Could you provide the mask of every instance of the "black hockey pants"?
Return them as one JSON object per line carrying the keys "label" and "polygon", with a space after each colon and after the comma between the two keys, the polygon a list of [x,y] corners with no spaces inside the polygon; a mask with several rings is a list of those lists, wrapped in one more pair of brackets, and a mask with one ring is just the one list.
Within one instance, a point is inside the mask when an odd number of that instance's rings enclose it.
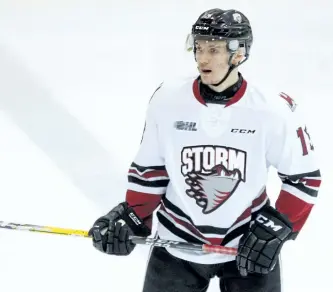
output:
{"label": "black hockey pants", "polygon": [[208,265],[199,264],[186,261],[173,256],[162,247],[153,248],[149,258],[144,284],[143,292],[203,292],[207,291],[211,278],[217,276],[220,280],[220,292],[281,292],[280,268],[278,263],[274,270],[267,275],[252,275],[245,277],[240,276],[236,266],[235,261],[225,263]]}

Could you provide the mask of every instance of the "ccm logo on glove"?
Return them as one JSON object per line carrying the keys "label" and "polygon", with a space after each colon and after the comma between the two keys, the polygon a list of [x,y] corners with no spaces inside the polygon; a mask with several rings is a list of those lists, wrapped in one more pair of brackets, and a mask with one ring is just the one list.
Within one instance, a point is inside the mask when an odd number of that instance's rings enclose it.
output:
{"label": "ccm logo on glove", "polygon": [[278,231],[283,228],[282,227],[281,225],[277,225],[271,220],[260,214],[259,214],[257,218],[256,217],[256,221],[257,221],[265,226],[274,230],[274,231]]}
{"label": "ccm logo on glove", "polygon": [[132,219],[133,222],[137,225],[143,224],[142,223],[142,221],[132,212],[128,214],[130,219]]}
{"label": "ccm logo on glove", "polygon": [[262,209],[256,217],[249,229],[241,238],[239,242],[238,253],[236,257],[236,264],[242,276],[246,276],[250,273],[263,274],[267,274],[273,270],[278,260],[279,254],[284,243],[292,237],[292,225],[289,221],[286,216],[280,213],[270,205]]}

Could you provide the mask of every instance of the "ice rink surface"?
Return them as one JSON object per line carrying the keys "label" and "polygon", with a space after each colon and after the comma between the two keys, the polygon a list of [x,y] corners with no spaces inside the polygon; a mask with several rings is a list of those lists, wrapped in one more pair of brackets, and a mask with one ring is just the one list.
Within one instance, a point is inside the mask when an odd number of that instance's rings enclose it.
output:
{"label": "ice rink surface", "polygon": [[[282,252],[284,292],[332,291],[330,278],[333,258],[331,231],[333,198],[331,140],[332,112],[333,40],[331,11],[333,4],[326,0],[309,1],[305,0],[271,2],[255,0],[249,1],[200,1],[180,0],[156,1],[150,0],[96,1],[51,0],[45,1],[1,0],[0,5],[0,188],[0,220],[81,229],[88,229],[96,219],[124,199],[128,168],[138,148],[143,128],[146,107],[153,91],[164,79],[197,73],[192,54],[184,51],[184,43],[193,23],[201,12],[210,8],[237,8],[249,16],[254,32],[254,42],[250,59],[240,70],[247,80],[263,88],[275,87],[288,93],[307,109],[309,128],[321,166],[323,181],[318,202],[297,241],[286,244]],[[67,237],[15,231],[0,230],[0,256],[1,292],[33,291],[37,292],[98,291],[127,291],[140,292],[149,248],[140,246],[128,257],[114,257],[101,254],[94,249],[89,239]],[[267,189],[273,201],[279,193],[280,182],[272,170]],[[217,280],[213,279],[209,292],[218,292]]]}

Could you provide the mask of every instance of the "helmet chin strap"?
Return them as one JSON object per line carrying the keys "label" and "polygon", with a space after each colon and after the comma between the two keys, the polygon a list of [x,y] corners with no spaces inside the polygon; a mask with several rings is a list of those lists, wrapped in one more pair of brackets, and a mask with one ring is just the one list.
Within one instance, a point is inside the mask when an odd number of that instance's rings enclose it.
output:
{"label": "helmet chin strap", "polygon": [[234,54],[233,52],[229,58],[228,64],[229,66],[228,72],[226,74],[221,80],[221,81],[215,84],[213,84],[211,85],[216,87],[222,84],[229,76],[233,70],[239,66],[239,64],[237,65],[232,64],[232,62],[231,62],[233,58]]}
{"label": "helmet chin strap", "polygon": [[234,68],[238,67],[234,65],[231,65],[229,68],[228,72],[227,73],[221,81],[215,84],[213,84],[211,85],[216,87],[222,84],[229,76]]}
{"label": "helmet chin strap", "polygon": [[228,72],[226,74],[221,81],[215,84],[212,84],[212,86],[216,86],[216,87],[222,84],[229,76],[233,70],[242,64],[246,61],[247,61],[248,58],[247,57],[236,65],[232,64],[232,60],[235,54],[234,52],[230,57],[228,62],[229,68]]}

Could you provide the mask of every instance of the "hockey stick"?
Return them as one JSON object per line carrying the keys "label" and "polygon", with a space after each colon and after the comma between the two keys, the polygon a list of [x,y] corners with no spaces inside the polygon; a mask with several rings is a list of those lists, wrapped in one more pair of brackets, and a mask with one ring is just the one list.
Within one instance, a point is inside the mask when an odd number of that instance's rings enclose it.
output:
{"label": "hockey stick", "polygon": [[72,229],[55,227],[26,224],[10,223],[11,222],[0,221],[0,228],[11,229],[9,230],[29,231],[33,232],[46,233],[64,235],[74,236],[85,237],[89,237],[88,232],[88,231]]}
{"label": "hockey stick", "polygon": [[198,251],[201,251],[209,253],[218,253],[228,255],[237,255],[237,249],[235,248],[228,247],[216,245],[204,244],[199,244],[169,240],[159,239],[147,237],[148,238],[144,237],[130,236],[131,241],[136,244],[144,244],[162,247],[168,247],[178,249]]}
{"label": "hockey stick", "polygon": [[[150,245],[162,247],[168,247],[178,249],[188,250],[201,251],[209,253],[219,253],[229,255],[237,255],[237,249],[233,248],[215,245],[203,244],[197,244],[170,240],[158,239],[147,237],[130,236],[130,239],[133,243],[138,244]],[[84,237],[89,238],[88,231],[82,230],[63,228],[58,227],[44,226],[27,224],[9,223],[11,222],[0,221],[0,228],[14,230],[35,232],[44,233],[73,236]]]}

